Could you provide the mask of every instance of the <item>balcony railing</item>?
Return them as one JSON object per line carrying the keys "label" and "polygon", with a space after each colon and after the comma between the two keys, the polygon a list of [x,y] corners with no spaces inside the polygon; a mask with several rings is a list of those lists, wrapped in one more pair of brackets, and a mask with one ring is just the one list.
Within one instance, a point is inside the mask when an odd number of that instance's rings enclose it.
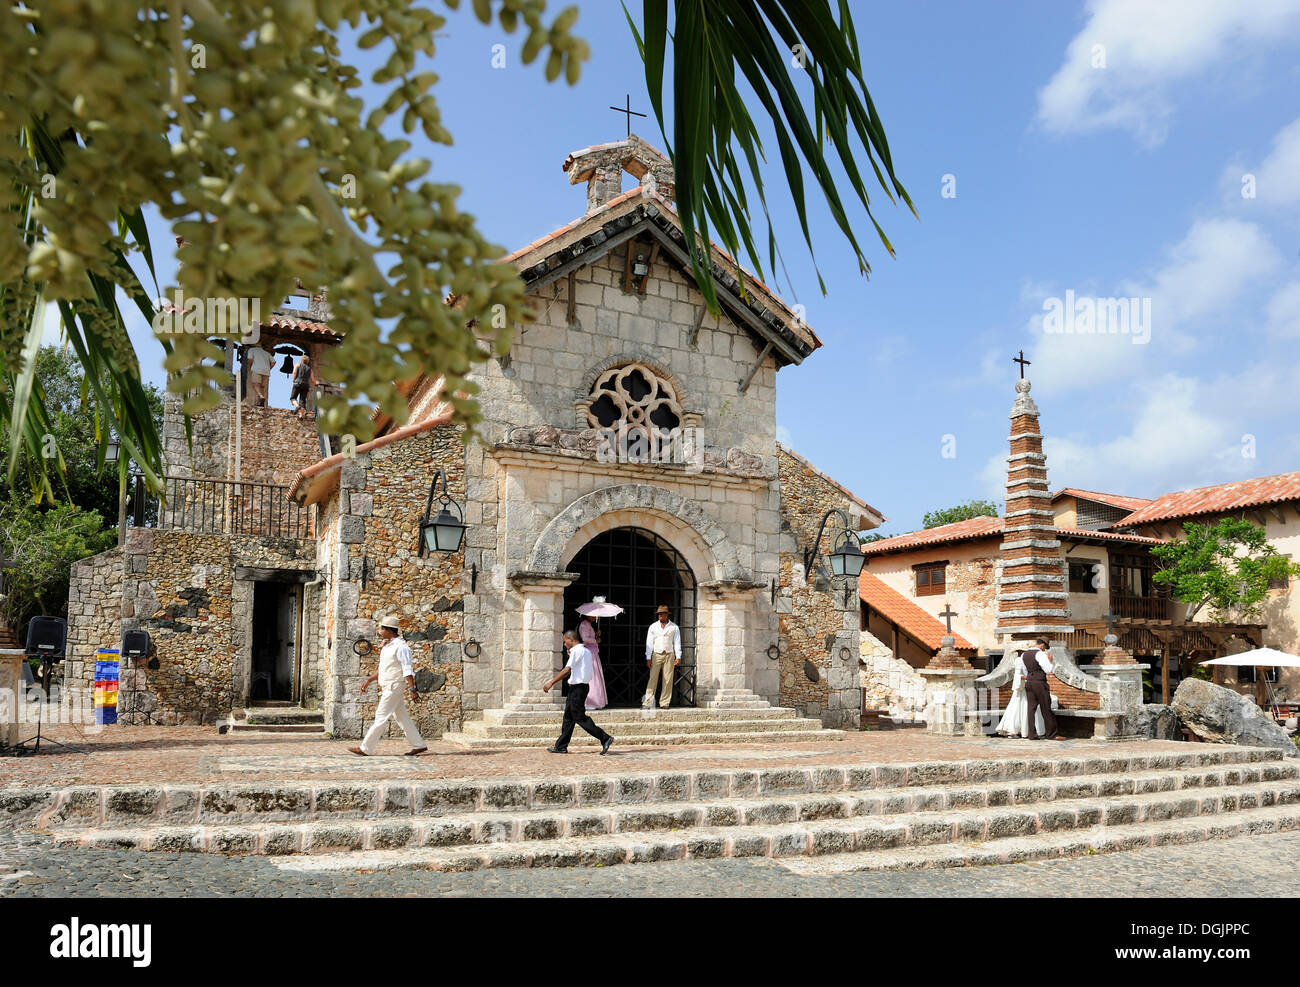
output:
{"label": "balcony railing", "polygon": [[1171,620],[1171,600],[1164,596],[1141,597],[1112,594],[1110,599],[1111,611],[1118,617],[1122,618],[1166,621]]}
{"label": "balcony railing", "polygon": [[196,478],[164,477],[166,496],[163,500],[148,492],[142,475],[136,475],[128,498],[127,519],[129,526],[185,531],[203,534],[301,538],[313,537],[312,511],[289,500],[288,487],[276,484]]}

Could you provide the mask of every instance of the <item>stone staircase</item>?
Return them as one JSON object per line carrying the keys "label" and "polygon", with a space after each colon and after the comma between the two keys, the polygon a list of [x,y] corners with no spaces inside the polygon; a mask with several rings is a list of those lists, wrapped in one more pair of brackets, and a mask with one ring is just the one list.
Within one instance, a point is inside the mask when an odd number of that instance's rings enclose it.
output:
{"label": "stone staircase", "polygon": [[307,709],[290,702],[264,701],[245,708],[233,710],[225,725],[225,732],[245,734],[282,735],[288,734],[320,738],[325,738],[323,710]]}
{"label": "stone staircase", "polygon": [[[614,737],[617,746],[740,743],[794,743],[843,739],[843,731],[823,729],[818,720],[797,717],[795,710],[776,707],[748,690],[720,690],[710,693],[699,707],[600,710],[592,713],[594,721]],[[486,710],[481,720],[465,721],[461,732],[443,734],[443,740],[468,748],[532,748],[549,746],[559,734],[563,713],[563,700],[557,689],[548,694],[536,689],[520,692],[501,709]],[[596,741],[579,728],[574,734],[570,748],[597,748]]]}
{"label": "stone staircase", "polygon": [[0,790],[0,818],[17,827],[51,832],[60,845],[270,855],[278,867],[300,870],[414,868],[438,870],[603,865],[721,857],[774,857],[792,870],[815,873],[1019,862],[1300,829],[1300,763],[1273,750],[1198,746],[1186,752],[1034,757],[898,764],[808,765],[513,779],[401,780]]}

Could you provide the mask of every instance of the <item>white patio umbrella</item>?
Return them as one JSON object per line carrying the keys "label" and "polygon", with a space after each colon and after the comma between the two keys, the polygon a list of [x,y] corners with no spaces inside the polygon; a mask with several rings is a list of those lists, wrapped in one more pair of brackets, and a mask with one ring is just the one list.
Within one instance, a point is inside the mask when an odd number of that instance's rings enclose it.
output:
{"label": "white patio umbrella", "polygon": [[1200,662],[1201,665],[1220,666],[1292,667],[1300,667],[1300,656],[1289,654],[1273,648],[1260,648],[1238,654],[1221,657]]}
{"label": "white patio umbrella", "polygon": [[[1198,664],[1212,666],[1259,667],[1284,667],[1291,668],[1300,667],[1300,657],[1272,648],[1260,648],[1245,652],[1204,661]],[[1268,706],[1275,706],[1277,702],[1272,684],[1266,680],[1264,684],[1268,695]]]}

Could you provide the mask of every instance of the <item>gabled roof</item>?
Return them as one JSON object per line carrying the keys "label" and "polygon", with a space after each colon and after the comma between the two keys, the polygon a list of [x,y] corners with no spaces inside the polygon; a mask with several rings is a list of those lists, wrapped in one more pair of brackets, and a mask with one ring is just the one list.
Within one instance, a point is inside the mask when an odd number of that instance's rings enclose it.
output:
{"label": "gabled roof", "polygon": [[1053,503],[1064,497],[1073,497],[1092,501],[1127,510],[1134,511],[1152,502],[1150,499],[1123,495],[1105,493],[1068,487],[1055,492],[1052,497]]}
{"label": "gabled roof", "polygon": [[860,513],[859,521],[869,522],[861,525],[862,528],[877,527],[888,520],[882,513],[858,497],[845,487],[792,449],[778,442],[778,450],[788,455],[844,494],[852,504]]}
{"label": "gabled roof", "polygon": [[1168,493],[1140,508],[1117,522],[1115,526],[1130,528],[1159,521],[1246,509],[1300,499],[1300,471]]}
{"label": "gabled roof", "polygon": [[[585,215],[508,255],[504,260],[515,265],[530,292],[603,255],[637,235],[646,233],[658,240],[662,256],[689,272],[689,258],[679,219],[672,203],[657,193],[633,187]],[[770,343],[781,363],[798,363],[822,344],[820,339],[800,316],[753,274],[747,271],[715,244],[711,244],[711,271],[723,306],[737,326]]]}
{"label": "gabled roof", "polygon": [[[946,625],[941,621],[889,586],[878,577],[865,570],[859,576],[859,595],[861,600],[877,610],[919,642],[935,652],[942,647],[942,638],[947,635]],[[977,651],[976,647],[959,634],[953,631],[954,647],[958,650]]]}
{"label": "gabled roof", "polygon": [[[1001,538],[1005,522],[1002,517],[977,517],[958,522],[866,543],[862,547],[863,553],[868,556],[894,554],[942,545],[988,538]],[[1139,535],[1056,525],[1054,529],[1060,539],[1084,542],[1095,541],[1131,544],[1163,544],[1163,539]]]}

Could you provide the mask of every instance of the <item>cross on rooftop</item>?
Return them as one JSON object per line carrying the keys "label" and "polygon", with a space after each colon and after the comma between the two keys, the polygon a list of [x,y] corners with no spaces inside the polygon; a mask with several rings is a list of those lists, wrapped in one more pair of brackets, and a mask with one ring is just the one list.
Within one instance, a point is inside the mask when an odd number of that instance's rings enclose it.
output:
{"label": "cross on rooftop", "polygon": [[627,136],[630,137],[630,117],[634,115],[645,118],[647,114],[642,113],[630,110],[630,94],[625,96],[625,108],[610,105],[609,109],[625,114],[627,123]]}
{"label": "cross on rooftop", "polygon": [[948,601],[945,601],[945,610],[940,612],[938,616],[945,618],[948,636],[952,636],[952,630],[951,621],[953,617],[957,616],[956,612],[952,610]]}
{"label": "cross on rooftop", "polygon": [[1013,362],[1020,364],[1020,378],[1024,380],[1025,374],[1025,367],[1032,362],[1024,358],[1023,349],[1021,349],[1017,358],[1013,358]]}

